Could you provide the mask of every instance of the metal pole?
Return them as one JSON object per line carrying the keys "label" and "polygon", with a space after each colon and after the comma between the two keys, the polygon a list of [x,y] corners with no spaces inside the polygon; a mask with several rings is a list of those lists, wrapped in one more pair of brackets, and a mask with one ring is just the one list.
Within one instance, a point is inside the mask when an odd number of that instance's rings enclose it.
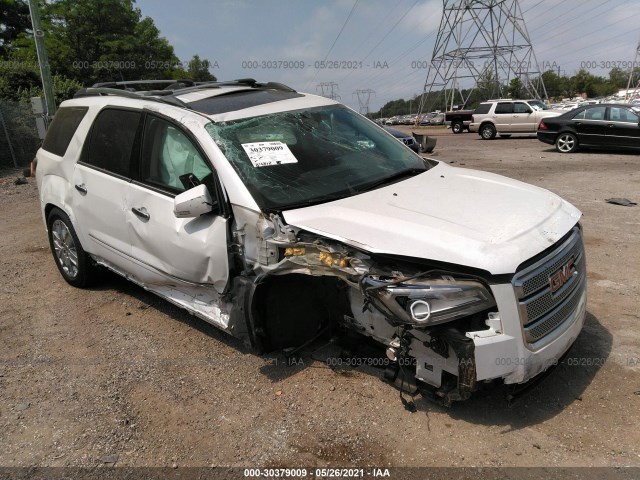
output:
{"label": "metal pole", "polygon": [[18,166],[14,150],[11,141],[6,125],[1,108],[0,109],[0,122],[2,125],[3,130],[6,138],[12,158],[13,162],[15,168],[18,168]]}
{"label": "metal pole", "polygon": [[51,73],[44,38],[45,34],[42,29],[41,24],[38,4],[38,0],[29,0],[29,5],[32,23],[33,32],[35,41],[39,64],[42,80],[43,88],[47,109],[45,118],[48,126],[48,123],[55,113],[56,108],[53,91]]}

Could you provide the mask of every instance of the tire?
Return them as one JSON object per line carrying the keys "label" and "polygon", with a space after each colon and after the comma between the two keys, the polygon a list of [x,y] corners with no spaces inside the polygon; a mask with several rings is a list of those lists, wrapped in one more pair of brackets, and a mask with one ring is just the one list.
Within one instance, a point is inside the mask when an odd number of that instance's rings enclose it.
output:
{"label": "tire", "polygon": [[454,134],[458,134],[463,133],[464,129],[464,124],[460,121],[453,121],[451,124],[451,129]]}
{"label": "tire", "polygon": [[558,135],[555,142],[555,146],[557,151],[561,153],[571,153],[575,152],[578,148],[578,141],[577,137],[573,134],[568,132],[565,132]]}
{"label": "tire", "polygon": [[479,132],[480,135],[483,140],[492,140],[494,139],[496,135],[496,130],[495,128],[492,124],[488,123],[481,126]]}
{"label": "tire", "polygon": [[500,134],[500,138],[509,138],[512,136],[509,134]]}
{"label": "tire", "polygon": [[48,233],[50,248],[56,264],[61,274],[67,283],[73,286],[81,288],[86,287],[92,283],[96,276],[96,272],[97,268],[90,257],[83,249],[75,231],[69,218],[63,211],[57,208],[53,208],[47,218]]}

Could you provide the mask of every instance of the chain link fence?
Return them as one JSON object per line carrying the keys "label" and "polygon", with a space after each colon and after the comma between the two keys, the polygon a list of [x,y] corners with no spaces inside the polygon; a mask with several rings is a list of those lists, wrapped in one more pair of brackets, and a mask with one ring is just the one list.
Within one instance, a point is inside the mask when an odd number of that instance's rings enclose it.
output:
{"label": "chain link fence", "polygon": [[0,99],[0,168],[26,167],[33,159],[35,154],[41,143],[36,126],[36,120],[31,108],[31,104],[11,101]]}

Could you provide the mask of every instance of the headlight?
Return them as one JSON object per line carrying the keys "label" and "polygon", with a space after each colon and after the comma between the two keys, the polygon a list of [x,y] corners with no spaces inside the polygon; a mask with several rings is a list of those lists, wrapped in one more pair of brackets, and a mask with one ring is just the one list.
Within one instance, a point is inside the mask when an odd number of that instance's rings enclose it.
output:
{"label": "headlight", "polygon": [[362,286],[366,297],[373,301],[376,306],[387,315],[401,322],[414,324],[418,326],[428,326],[442,323],[462,318],[477,313],[495,306],[495,301],[487,289],[481,283],[470,280],[457,280],[451,277],[429,278],[417,278],[398,283],[382,280],[378,277],[369,276],[363,279]]}

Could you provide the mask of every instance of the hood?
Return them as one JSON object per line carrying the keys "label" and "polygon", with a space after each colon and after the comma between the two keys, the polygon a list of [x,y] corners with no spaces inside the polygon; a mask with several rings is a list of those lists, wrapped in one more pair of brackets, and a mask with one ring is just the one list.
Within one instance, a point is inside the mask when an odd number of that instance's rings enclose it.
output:
{"label": "hood", "polygon": [[521,263],[546,249],[565,235],[579,220],[581,212],[570,204],[547,190],[494,174],[451,167],[440,162],[436,167],[410,179],[369,192],[327,203],[283,212],[284,219],[290,225],[328,237],[370,252],[405,256],[457,264],[485,270],[493,274],[513,274]]}

